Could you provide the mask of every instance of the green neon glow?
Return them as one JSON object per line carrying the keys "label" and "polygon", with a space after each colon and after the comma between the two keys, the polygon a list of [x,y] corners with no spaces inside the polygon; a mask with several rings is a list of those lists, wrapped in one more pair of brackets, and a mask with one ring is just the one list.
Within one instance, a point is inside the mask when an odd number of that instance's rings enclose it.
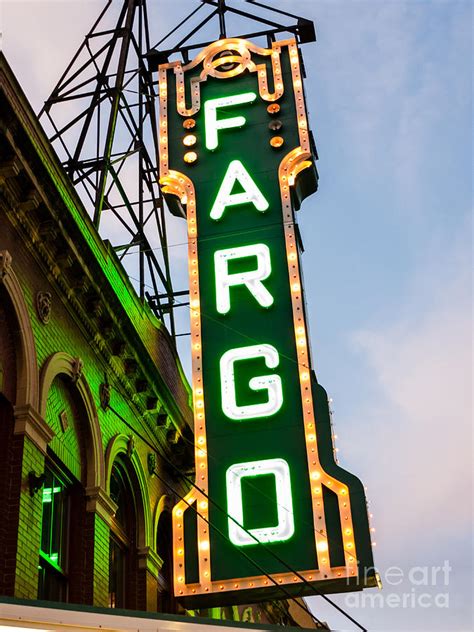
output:
{"label": "green neon glow", "polygon": [[[215,251],[214,261],[216,284],[216,303],[217,311],[221,314],[226,314],[231,310],[230,288],[240,285],[245,285],[251,294],[262,307],[269,308],[274,302],[274,298],[262,282],[270,276],[272,272],[270,250],[266,244],[252,244],[250,245]],[[229,261],[252,257],[257,257],[257,269],[236,273],[229,273]]]}
{"label": "green neon glow", "polygon": [[[264,212],[269,208],[269,204],[259,188],[249,173],[240,160],[233,160],[229,165],[210,213],[210,217],[214,220],[219,220],[228,206],[234,206],[248,203],[252,203],[258,211]],[[237,181],[244,190],[238,193],[231,193]]]}
{"label": "green neon glow", "polygon": [[44,488],[43,491],[42,502],[45,503],[51,503],[53,494],[59,493],[63,490],[62,489],[61,487],[55,487],[51,488]]}
{"label": "green neon glow", "polygon": [[224,119],[217,119],[217,110],[221,108],[244,104],[254,102],[257,96],[255,92],[247,92],[245,93],[211,99],[207,100],[204,105],[205,127],[205,138],[206,148],[212,151],[218,147],[218,130],[244,127],[243,126],[246,122],[246,118],[242,116],[229,117]]}
{"label": "green neon glow", "polygon": [[[275,458],[236,464],[229,467],[226,473],[226,481],[229,517],[228,522],[229,538],[234,545],[241,546],[254,545],[260,543],[282,542],[291,538],[295,532],[289,464],[284,459]],[[278,524],[273,526],[244,530],[244,511],[242,493],[242,478],[264,476],[269,474],[275,477]]]}
{"label": "green neon glow", "polygon": [[283,402],[282,381],[279,375],[274,374],[270,375],[252,377],[249,382],[250,389],[256,391],[267,390],[268,399],[264,403],[245,405],[238,405],[236,401],[236,394],[234,366],[237,361],[247,360],[257,358],[264,358],[266,366],[272,369],[277,367],[279,363],[279,355],[276,348],[268,344],[250,346],[231,349],[224,353],[220,360],[221,394],[222,409],[227,418],[237,421],[250,420],[274,415],[281,409]]}

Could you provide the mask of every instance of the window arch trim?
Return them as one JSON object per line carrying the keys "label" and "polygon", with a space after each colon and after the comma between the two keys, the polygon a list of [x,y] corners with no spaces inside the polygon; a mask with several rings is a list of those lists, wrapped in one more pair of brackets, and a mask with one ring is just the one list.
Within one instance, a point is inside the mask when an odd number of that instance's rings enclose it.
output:
{"label": "window arch trim", "polygon": [[110,497],[110,483],[112,470],[115,460],[121,455],[125,455],[124,463],[130,462],[131,470],[136,478],[137,488],[131,490],[135,494],[135,498],[137,526],[137,545],[138,549],[142,549],[146,547],[154,548],[152,533],[153,524],[151,515],[149,494],[148,489],[148,480],[144,469],[136,449],[129,454],[129,447],[130,437],[124,434],[118,434],[111,438],[108,444],[105,457],[106,492]]}
{"label": "window arch trim", "polygon": [[40,373],[40,392],[39,403],[41,416],[45,418],[48,394],[54,379],[60,375],[65,375],[72,380],[85,408],[88,427],[92,441],[87,456],[86,488],[103,488],[105,483],[105,466],[103,454],[103,447],[100,427],[95,404],[88,382],[82,369],[78,371],[81,362],[79,358],[75,358],[65,352],[55,352],[45,362]]}

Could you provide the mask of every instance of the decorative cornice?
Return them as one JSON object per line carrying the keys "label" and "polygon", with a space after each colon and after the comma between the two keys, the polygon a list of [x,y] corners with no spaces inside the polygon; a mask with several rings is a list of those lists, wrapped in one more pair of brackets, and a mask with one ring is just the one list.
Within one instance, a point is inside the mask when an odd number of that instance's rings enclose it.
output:
{"label": "decorative cornice", "polygon": [[14,416],[15,420],[14,431],[14,435],[26,435],[46,456],[47,445],[54,437],[55,433],[37,411],[29,404],[24,406],[16,406],[14,409]]}
{"label": "decorative cornice", "polygon": [[154,578],[158,579],[160,570],[164,562],[162,558],[150,547],[144,547],[139,549],[138,550],[138,565],[140,569],[147,570]]}
{"label": "decorative cornice", "polygon": [[0,281],[2,281],[7,274],[11,271],[12,257],[8,250],[2,250],[0,253]]}
{"label": "decorative cornice", "polygon": [[106,492],[103,488],[99,487],[86,488],[86,510],[89,512],[95,513],[102,518],[106,524],[110,525],[111,521],[115,514],[118,508],[118,506]]}

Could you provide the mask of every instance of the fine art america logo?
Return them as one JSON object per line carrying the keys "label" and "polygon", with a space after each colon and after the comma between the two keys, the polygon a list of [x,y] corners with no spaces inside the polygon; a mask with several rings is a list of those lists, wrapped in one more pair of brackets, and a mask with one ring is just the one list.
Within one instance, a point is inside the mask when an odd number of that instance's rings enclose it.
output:
{"label": "fine art america logo", "polygon": [[450,576],[452,569],[449,561],[445,560],[442,566],[414,566],[404,570],[397,566],[392,566],[383,571],[379,572],[384,587],[383,591],[376,591],[352,593],[346,595],[344,600],[347,607],[383,609],[388,608],[394,609],[439,608],[449,608],[450,604],[448,587],[450,582]]}

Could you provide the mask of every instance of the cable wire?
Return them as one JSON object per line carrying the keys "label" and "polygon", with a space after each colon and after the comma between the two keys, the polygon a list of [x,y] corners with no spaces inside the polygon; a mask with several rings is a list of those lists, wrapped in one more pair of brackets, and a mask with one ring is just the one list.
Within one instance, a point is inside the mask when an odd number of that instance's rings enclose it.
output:
{"label": "cable wire", "polygon": [[[202,491],[196,484],[169,459],[162,453],[162,458],[185,480],[227,517],[250,535],[263,549],[303,582],[311,591],[320,596],[347,618],[359,628],[363,632],[367,632],[367,629],[339,606],[311,584],[299,573],[272,551],[234,518],[227,513],[219,504]],[[259,567],[258,563],[247,555],[247,554],[239,548],[239,552],[245,557],[257,568],[286,594],[292,600],[308,613],[316,622],[321,623],[308,609],[300,603],[292,596],[265,571]],[[128,427],[134,432],[152,449],[156,452],[156,447],[137,432],[135,428],[120,415],[113,407],[109,405],[109,409]],[[203,516],[196,510],[197,515],[201,518],[227,540],[230,541],[229,538],[213,525]],[[176,495],[187,504],[191,506],[184,498],[181,494],[175,491]],[[155,473],[167,486],[171,488],[170,484],[163,480],[155,471]]]}

